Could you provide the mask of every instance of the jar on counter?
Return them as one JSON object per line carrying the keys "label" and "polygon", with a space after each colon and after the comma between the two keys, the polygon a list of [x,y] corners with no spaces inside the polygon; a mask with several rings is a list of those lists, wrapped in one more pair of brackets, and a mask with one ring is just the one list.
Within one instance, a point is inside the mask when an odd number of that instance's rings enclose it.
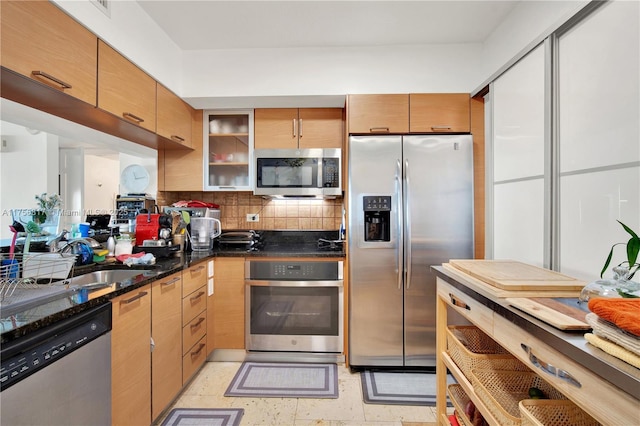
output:
{"label": "jar on counter", "polygon": [[115,252],[116,257],[123,254],[132,254],[133,246],[133,241],[128,235],[124,235],[116,239]]}

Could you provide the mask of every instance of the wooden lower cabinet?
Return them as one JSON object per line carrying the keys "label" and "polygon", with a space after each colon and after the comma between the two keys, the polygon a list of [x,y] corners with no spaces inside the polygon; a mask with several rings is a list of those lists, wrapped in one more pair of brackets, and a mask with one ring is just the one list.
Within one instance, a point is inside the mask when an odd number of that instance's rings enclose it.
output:
{"label": "wooden lower cabinet", "polygon": [[151,355],[152,389],[152,419],[156,419],[181,390],[182,386],[182,354],[180,342],[182,337],[182,273],[178,272],[152,283],[151,334],[154,345]]}
{"label": "wooden lower cabinet", "polygon": [[112,341],[111,367],[112,375],[112,425],[151,425],[151,353],[150,349],[151,335],[151,284],[112,299],[113,308],[111,337]]}
{"label": "wooden lower cabinet", "polygon": [[209,322],[208,329],[213,331],[214,336],[211,340],[214,349],[245,349],[245,301],[244,268],[245,258],[215,258],[215,274],[214,293],[207,306],[214,312],[209,312]]}
{"label": "wooden lower cabinet", "polygon": [[207,271],[208,262],[200,262],[183,271],[184,284],[182,302],[182,343],[181,347],[182,363],[182,384],[186,384],[204,363],[208,354],[207,347]]}

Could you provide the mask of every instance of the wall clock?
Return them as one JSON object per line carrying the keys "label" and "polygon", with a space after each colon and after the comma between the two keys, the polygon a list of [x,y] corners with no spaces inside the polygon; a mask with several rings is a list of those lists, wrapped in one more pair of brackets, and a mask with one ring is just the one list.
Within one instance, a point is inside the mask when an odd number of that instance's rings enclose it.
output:
{"label": "wall clock", "polygon": [[122,184],[132,193],[144,193],[149,185],[150,179],[150,175],[145,167],[139,164],[133,164],[128,166],[122,171],[120,179]]}

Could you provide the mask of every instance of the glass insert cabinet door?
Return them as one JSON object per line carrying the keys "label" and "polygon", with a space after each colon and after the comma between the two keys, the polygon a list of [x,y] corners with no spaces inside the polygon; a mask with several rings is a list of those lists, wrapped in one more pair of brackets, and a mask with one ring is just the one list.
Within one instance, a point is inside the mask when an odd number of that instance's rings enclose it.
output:
{"label": "glass insert cabinet door", "polygon": [[205,111],[203,120],[205,137],[203,154],[204,160],[204,190],[223,191],[251,191],[253,187],[253,168],[252,164],[253,154],[253,110],[244,110],[228,111]]}

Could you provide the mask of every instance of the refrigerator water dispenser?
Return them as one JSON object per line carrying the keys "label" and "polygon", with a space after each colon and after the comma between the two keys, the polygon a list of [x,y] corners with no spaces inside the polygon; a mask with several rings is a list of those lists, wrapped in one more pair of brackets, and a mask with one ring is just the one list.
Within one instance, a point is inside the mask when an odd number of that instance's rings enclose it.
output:
{"label": "refrigerator water dispenser", "polygon": [[390,242],[390,224],[391,202],[391,196],[363,196],[364,223],[365,228],[364,236],[364,240],[371,242]]}

